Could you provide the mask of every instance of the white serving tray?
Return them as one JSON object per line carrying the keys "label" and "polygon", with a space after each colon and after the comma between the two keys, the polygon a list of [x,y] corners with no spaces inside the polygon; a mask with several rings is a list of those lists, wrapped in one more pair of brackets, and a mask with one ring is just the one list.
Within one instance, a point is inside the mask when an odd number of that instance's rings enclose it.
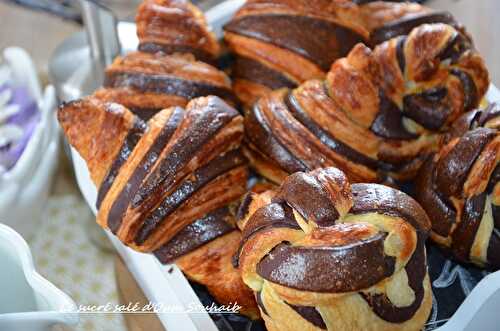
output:
{"label": "white serving tray", "polygon": [[[118,239],[108,232],[109,238],[144,292],[150,302],[182,310],[174,313],[162,313],[157,315],[167,331],[214,331],[219,330],[206,312],[189,312],[189,307],[202,304],[182,272],[174,265],[162,265],[153,255],[139,253],[123,245]],[[436,330],[443,331],[458,331],[462,330],[473,331],[477,330],[488,331],[499,330],[500,316],[497,311],[500,306],[500,271],[489,275],[480,281],[448,322]],[[72,148],[71,153],[78,184],[82,193],[93,212],[96,213],[95,205],[97,190],[90,178],[87,166],[76,150]],[[239,7],[243,4],[245,0],[228,0],[212,8],[205,13],[208,22],[219,37],[222,33],[222,27]],[[120,39],[127,40],[126,49],[135,49],[138,39],[129,36],[135,36],[135,24],[129,24],[119,29]],[[487,96],[488,101],[500,100],[500,91],[492,85]]]}

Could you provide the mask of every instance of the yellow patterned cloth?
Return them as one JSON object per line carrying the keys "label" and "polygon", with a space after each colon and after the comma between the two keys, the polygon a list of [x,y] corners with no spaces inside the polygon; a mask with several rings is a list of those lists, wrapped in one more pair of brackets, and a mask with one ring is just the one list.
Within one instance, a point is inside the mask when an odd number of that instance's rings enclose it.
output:
{"label": "yellow patterned cloth", "polygon": [[[94,217],[88,207],[83,200],[75,195],[67,195],[63,196],[54,196],[49,199],[45,217],[40,225],[37,233],[30,243],[33,255],[38,272],[66,293],[79,305],[102,305],[109,302],[114,305],[118,303],[118,298],[114,266],[114,254],[106,252],[95,245],[92,241],[89,234],[90,222],[94,222]],[[119,331],[126,330],[123,318],[120,314],[94,314],[81,314],[80,322],[74,331]]]}

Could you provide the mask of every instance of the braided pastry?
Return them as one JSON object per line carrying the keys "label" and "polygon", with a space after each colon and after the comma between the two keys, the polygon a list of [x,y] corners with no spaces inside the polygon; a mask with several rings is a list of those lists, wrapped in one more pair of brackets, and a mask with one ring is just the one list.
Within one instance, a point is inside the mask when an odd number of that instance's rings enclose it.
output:
{"label": "braided pastry", "polygon": [[489,84],[488,73],[480,56],[453,26],[442,24],[425,24],[414,29],[409,35],[395,38],[381,44],[372,51],[359,43],[347,57],[337,60],[332,66],[325,80],[309,80],[293,90],[283,89],[275,91],[261,98],[251,109],[247,109],[245,119],[247,148],[246,152],[253,166],[259,173],[273,181],[279,183],[289,174],[298,171],[307,171],[321,167],[336,166],[343,170],[353,182],[376,182],[412,179],[428,154],[437,148],[440,135],[448,130],[451,122],[466,111],[476,107],[486,91]]}
{"label": "braided pastry", "polygon": [[253,290],[263,318],[268,330],[421,330],[431,310],[432,294],[426,263],[425,242],[430,224],[425,212],[412,198],[397,190],[377,184],[350,184],[344,174],[336,168],[324,168],[305,173],[300,172],[287,177],[278,190],[260,195],[251,194],[246,197],[239,211],[239,221],[244,227],[238,262],[244,282]]}
{"label": "braided pastry", "polygon": [[217,97],[211,96],[194,99],[189,102],[185,110],[179,107],[165,109],[156,114],[146,123],[119,104],[103,102],[93,96],[65,104],[59,109],[58,119],[71,145],[75,147],[87,164],[93,181],[98,188],[97,207],[97,221],[102,227],[111,231],[125,244],[141,252],[154,252],[163,263],[175,262],[191,278],[204,284],[220,303],[236,302],[245,307],[243,312],[253,317],[257,316],[251,294],[244,286],[237,270],[232,267],[231,259],[237,248],[241,236],[228,205],[236,201],[245,193],[247,178],[246,161],[239,149],[243,134],[243,117]]}
{"label": "braided pastry", "polygon": [[417,4],[380,1],[320,0],[311,1],[307,0],[294,1],[286,0],[248,0],[225,27],[225,40],[231,50],[236,56],[232,74],[234,81],[234,92],[246,106],[251,106],[256,99],[274,89],[286,87],[292,88],[309,79],[323,79],[331,64],[337,59],[343,57],[360,41],[374,45],[393,37],[409,33],[411,29],[424,23],[442,22],[451,24],[455,22],[450,13],[434,12],[427,8]]}
{"label": "braided pastry", "polygon": [[422,168],[416,182],[416,196],[426,210],[432,222],[431,238],[448,251],[460,262],[473,263],[479,266],[500,269],[500,163],[500,104],[493,104],[483,110],[475,110],[464,115],[455,123],[448,139],[448,143],[435,155],[428,160]]}
{"label": "braided pastry", "polygon": [[118,58],[106,69],[103,89],[96,91],[94,95],[104,101],[120,103],[135,113],[146,121],[160,110],[174,106],[184,107],[189,100],[200,96],[215,95],[236,106],[237,101],[231,89],[231,83],[226,74],[208,63],[213,63],[219,52],[219,46],[214,36],[209,31],[202,13],[188,1],[146,0],[141,4],[137,17],[137,31],[140,41],[139,52],[134,52]]}

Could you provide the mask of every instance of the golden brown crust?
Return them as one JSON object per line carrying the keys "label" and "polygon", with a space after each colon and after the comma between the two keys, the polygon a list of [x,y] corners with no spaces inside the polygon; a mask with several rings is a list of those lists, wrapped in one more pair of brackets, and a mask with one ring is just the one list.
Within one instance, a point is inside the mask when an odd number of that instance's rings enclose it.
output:
{"label": "golden brown crust", "polygon": [[386,330],[420,330],[426,321],[432,305],[431,287],[427,273],[424,243],[431,225],[424,211],[413,199],[403,193],[384,186],[373,184],[356,184],[351,186],[342,172],[334,167],[290,175],[275,193],[249,194],[244,201],[244,210],[239,213],[239,224],[244,225],[242,244],[238,260],[244,283],[254,290],[261,313],[269,329],[306,330]]}

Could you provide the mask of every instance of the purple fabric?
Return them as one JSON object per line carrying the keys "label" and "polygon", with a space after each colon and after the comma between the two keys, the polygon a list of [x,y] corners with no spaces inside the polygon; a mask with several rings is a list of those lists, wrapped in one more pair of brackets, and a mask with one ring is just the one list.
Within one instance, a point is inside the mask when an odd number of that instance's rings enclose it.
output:
{"label": "purple fabric", "polygon": [[[0,165],[1,165],[8,170],[13,167],[21,156],[29,141],[40,119],[40,114],[35,100],[29,95],[29,91],[23,87],[12,88],[12,96],[7,105],[18,105],[20,108],[19,112],[6,119],[5,124],[12,124],[20,127],[23,131],[22,137],[16,141],[0,147]],[[7,83],[0,87],[0,93],[10,88]]]}
{"label": "purple fabric", "polygon": [[9,104],[16,104],[20,106],[20,111],[12,116],[6,122],[10,124],[15,124],[19,126],[25,126],[30,119],[35,116],[38,117],[39,115],[37,105],[35,100],[29,95],[29,91],[25,88],[22,87],[12,88],[12,97]]}

